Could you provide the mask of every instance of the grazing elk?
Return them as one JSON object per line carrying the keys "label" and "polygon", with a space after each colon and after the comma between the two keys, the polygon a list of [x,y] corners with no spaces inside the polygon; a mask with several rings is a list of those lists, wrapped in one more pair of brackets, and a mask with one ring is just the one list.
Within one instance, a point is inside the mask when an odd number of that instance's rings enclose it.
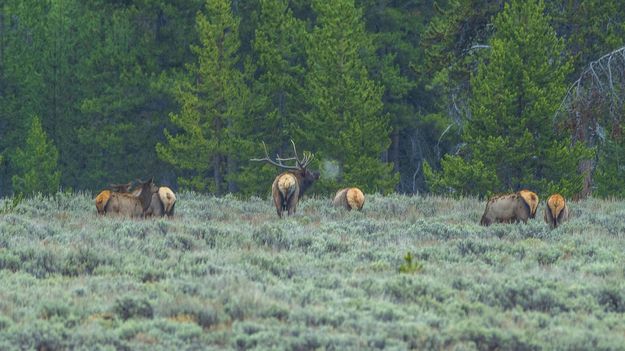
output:
{"label": "grazing elk", "polygon": [[348,210],[356,209],[361,211],[364,205],[365,199],[363,192],[360,189],[353,187],[350,188],[345,188],[338,191],[337,192],[333,200],[333,205],[336,207],[342,207]]}
{"label": "grazing elk", "polygon": [[519,191],[518,194],[523,197],[525,201],[530,207],[530,217],[531,219],[535,218],[536,213],[539,202],[539,198],[536,193],[533,192],[525,189]]}
{"label": "grazing elk", "polygon": [[166,215],[169,216],[173,216],[176,199],[175,195],[171,189],[167,187],[159,187],[157,192],[152,194],[151,204],[145,212],[145,216],[157,216],[161,217]]}
{"label": "grazing elk", "polygon": [[[282,214],[285,210],[290,215],[294,214],[299,200],[307,189],[320,177],[319,172],[310,171],[306,168],[314,158],[313,154],[304,152],[304,156],[301,160],[296,151],[295,143],[291,140],[295,157],[285,158],[281,158],[278,154],[274,162],[268,155],[266,146],[264,142],[263,143],[265,154],[264,158],[251,159],[251,161],[263,161],[287,170],[276,177],[272,185],[272,195],[278,216],[282,219]],[[284,161],[295,161],[295,165],[286,165],[282,163]]]}
{"label": "grazing elk", "polygon": [[128,193],[131,186],[131,182],[125,184],[110,184],[108,188],[102,191],[96,196],[95,200],[95,204],[97,211],[97,213],[101,215],[105,213],[104,209],[106,206],[110,198],[112,192],[124,193]]}
{"label": "grazing elk", "polygon": [[521,194],[519,192],[511,194],[506,194],[495,196],[488,200],[485,211],[480,221],[480,225],[485,226],[490,226],[493,222],[502,223],[508,223],[522,221],[526,224],[529,217],[531,219],[531,206]]}
{"label": "grazing elk", "polygon": [[548,223],[551,229],[555,228],[561,224],[568,219],[569,215],[569,210],[567,205],[563,196],[559,194],[552,194],[547,200],[544,213],[544,219],[546,223]]}
{"label": "grazing elk", "polygon": [[164,214],[168,216],[174,216],[174,210],[176,201],[176,197],[173,191],[168,187],[164,187],[159,187],[158,193],[159,197],[163,204],[164,208]]}
{"label": "grazing elk", "polygon": [[117,214],[132,217],[142,217],[147,209],[150,207],[151,201],[154,193],[158,192],[158,187],[153,182],[153,178],[145,182],[141,182],[137,190],[133,191],[133,193],[125,193],[111,192],[109,200],[104,208],[105,213]]}

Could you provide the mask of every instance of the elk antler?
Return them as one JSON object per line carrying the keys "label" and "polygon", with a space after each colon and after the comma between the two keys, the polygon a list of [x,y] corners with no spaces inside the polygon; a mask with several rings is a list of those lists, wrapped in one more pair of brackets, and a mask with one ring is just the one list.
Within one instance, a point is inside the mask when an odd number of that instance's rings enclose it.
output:
{"label": "elk antler", "polygon": [[[265,152],[265,158],[259,159],[251,159],[251,161],[265,161],[282,168],[289,169],[293,169],[300,170],[306,168],[309,163],[314,159],[314,154],[305,151],[303,159],[299,159],[294,141],[291,139],[291,143],[293,147],[294,157],[283,158],[279,155],[276,155],[276,161],[274,161],[269,158],[265,143],[262,142]],[[289,166],[282,163],[284,161],[296,161],[296,166]]]}
{"label": "elk antler", "polygon": [[284,165],[281,161],[291,160],[294,158],[290,158],[286,159],[282,158],[278,155],[276,157],[276,161],[274,161],[270,158],[268,154],[266,145],[263,140],[262,144],[264,149],[265,154],[265,158],[258,158],[250,159],[250,161],[258,161],[263,162],[261,161],[267,162],[278,167],[286,169],[298,170],[300,169],[299,165],[294,166]]}

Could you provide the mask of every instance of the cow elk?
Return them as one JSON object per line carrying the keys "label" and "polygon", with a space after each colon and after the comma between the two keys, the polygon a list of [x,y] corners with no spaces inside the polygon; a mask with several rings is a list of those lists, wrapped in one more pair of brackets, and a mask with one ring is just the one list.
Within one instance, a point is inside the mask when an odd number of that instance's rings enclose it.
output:
{"label": "cow elk", "polygon": [[559,194],[552,194],[547,200],[544,212],[544,221],[548,224],[552,230],[561,224],[569,218],[569,210],[565,200],[563,196]]}
{"label": "cow elk", "polygon": [[131,186],[131,182],[130,182],[126,184],[110,184],[108,189],[103,190],[96,196],[95,201],[96,208],[98,214],[102,215],[106,212],[104,210],[110,198],[112,192],[123,193],[128,193]]}
{"label": "cow elk", "polygon": [[153,195],[158,191],[158,187],[153,182],[153,178],[145,182],[140,182],[138,189],[130,193],[111,192],[110,197],[104,208],[104,212],[108,214],[115,214],[132,217],[143,217],[145,212],[150,206]]}
{"label": "cow elk", "polygon": [[520,192],[515,193],[500,195],[490,198],[487,203],[485,210],[479,225],[488,226],[494,222],[499,223],[509,223],[522,221],[523,223],[527,223],[528,218],[531,218],[531,204],[524,198]]}
{"label": "cow elk", "polygon": [[157,192],[153,193],[150,205],[145,212],[145,216],[155,216],[159,217],[166,216],[173,216],[176,197],[173,191],[168,187],[159,187]]}
{"label": "cow elk", "polygon": [[[272,185],[272,197],[279,217],[282,218],[283,211],[287,211],[288,215],[294,214],[299,200],[307,189],[320,177],[319,172],[310,171],[306,168],[314,158],[313,154],[305,152],[301,160],[298,155],[295,144],[291,139],[291,143],[293,147],[294,157],[286,158],[281,158],[278,154],[275,161],[269,157],[265,143],[263,141],[263,146],[265,153],[265,157],[252,159],[251,161],[267,162],[280,168],[287,170],[276,177]],[[282,163],[285,161],[294,161],[294,165],[286,165]]]}
{"label": "cow elk", "polygon": [[360,189],[353,187],[349,188],[345,188],[337,191],[333,200],[333,205],[336,207],[342,207],[348,210],[355,209],[361,211],[364,205],[365,199],[363,192]]}

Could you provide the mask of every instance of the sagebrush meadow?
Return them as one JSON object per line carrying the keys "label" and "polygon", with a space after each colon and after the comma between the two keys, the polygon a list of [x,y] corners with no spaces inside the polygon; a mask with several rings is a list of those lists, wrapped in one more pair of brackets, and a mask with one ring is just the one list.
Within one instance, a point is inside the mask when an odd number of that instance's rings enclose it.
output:
{"label": "sagebrush meadow", "polygon": [[625,202],[592,199],[570,204],[571,219],[552,231],[540,216],[524,224],[478,226],[485,202],[474,198],[413,197],[368,195],[363,212],[334,209],[329,198],[308,198],[301,201],[296,215],[278,221],[271,199],[224,198],[181,192],[175,218],[134,220],[96,215],[92,193],[60,194],[17,201],[7,198],[0,200],[0,350],[62,350],[283,349],[287,350],[404,349],[497,350],[578,349],[611,350],[625,349],[625,285],[624,280]]}

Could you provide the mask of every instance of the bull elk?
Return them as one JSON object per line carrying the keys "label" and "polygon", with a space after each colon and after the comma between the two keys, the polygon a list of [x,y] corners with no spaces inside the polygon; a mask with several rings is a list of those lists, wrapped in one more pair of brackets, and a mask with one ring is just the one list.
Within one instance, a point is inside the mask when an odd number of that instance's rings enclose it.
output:
{"label": "bull elk", "polygon": [[96,196],[95,200],[95,204],[98,214],[102,215],[106,212],[104,210],[110,198],[112,192],[123,193],[128,193],[131,186],[131,182],[130,182],[126,184],[110,184],[108,189],[103,190]]}
{"label": "bull elk", "polygon": [[345,188],[340,190],[336,193],[332,203],[336,207],[342,207],[348,210],[355,209],[361,211],[364,205],[365,199],[363,192],[360,189],[353,187],[349,188]]}
{"label": "bull elk", "polygon": [[[490,198],[487,203],[484,213],[480,221],[480,225],[485,226],[490,226],[493,222],[502,223],[509,223],[522,221],[523,223],[527,223],[528,218],[531,218],[532,210],[531,204],[520,192],[500,195]],[[536,198],[536,205],[537,203],[537,196]]]}
{"label": "bull elk", "polygon": [[110,197],[104,208],[104,213],[118,214],[120,215],[132,217],[142,217],[147,209],[149,208],[154,194],[158,191],[158,187],[153,182],[153,178],[145,182],[140,182],[140,185],[138,189],[132,193],[127,193],[111,192]]}
{"label": "bull elk", "polygon": [[[301,160],[297,153],[295,143],[291,139],[291,143],[293,147],[294,157],[282,158],[277,154],[275,162],[269,157],[265,143],[262,142],[266,157],[251,159],[251,161],[266,162],[283,169],[287,170],[277,176],[272,184],[272,197],[279,217],[282,218],[282,214],[285,210],[290,215],[294,214],[299,200],[307,189],[320,177],[319,172],[310,171],[306,168],[314,158],[314,154],[310,153],[304,152],[304,156]],[[294,161],[295,165],[285,165],[282,161]]]}
{"label": "bull elk", "polygon": [[544,213],[544,219],[546,223],[548,223],[551,229],[555,228],[561,224],[568,219],[569,215],[569,210],[567,205],[563,196],[559,194],[552,194],[547,200]]}

